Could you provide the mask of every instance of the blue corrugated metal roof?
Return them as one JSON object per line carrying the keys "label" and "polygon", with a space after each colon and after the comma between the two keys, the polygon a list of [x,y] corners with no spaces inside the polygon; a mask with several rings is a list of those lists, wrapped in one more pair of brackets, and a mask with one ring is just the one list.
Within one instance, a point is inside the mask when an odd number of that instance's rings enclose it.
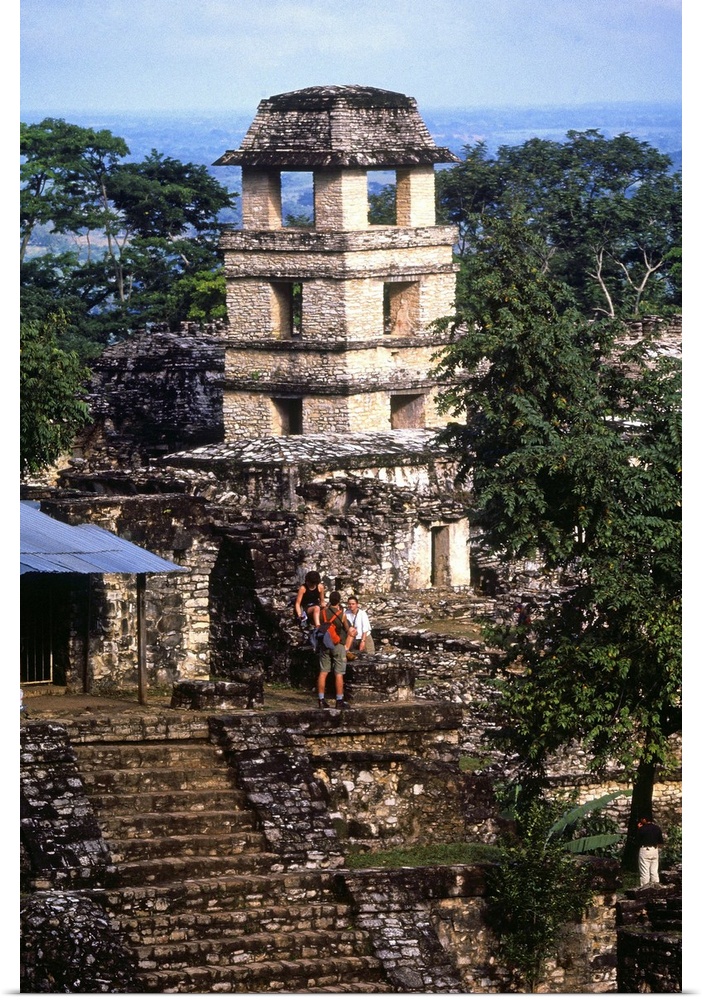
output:
{"label": "blue corrugated metal roof", "polygon": [[150,573],[187,572],[187,568],[166,560],[93,524],[67,525],[43,513],[31,504],[21,502],[20,546],[21,552],[21,574],[28,572],[49,573],[124,573],[129,574]]}

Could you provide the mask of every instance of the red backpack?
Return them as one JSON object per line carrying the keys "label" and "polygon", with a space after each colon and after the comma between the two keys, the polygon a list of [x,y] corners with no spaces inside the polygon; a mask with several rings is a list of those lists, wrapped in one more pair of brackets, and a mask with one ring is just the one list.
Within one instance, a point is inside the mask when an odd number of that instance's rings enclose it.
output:
{"label": "red backpack", "polygon": [[328,614],[328,610],[325,606],[321,611],[318,632],[324,644],[328,648],[332,649],[341,642],[341,636],[340,632],[343,628],[343,610],[338,610]]}

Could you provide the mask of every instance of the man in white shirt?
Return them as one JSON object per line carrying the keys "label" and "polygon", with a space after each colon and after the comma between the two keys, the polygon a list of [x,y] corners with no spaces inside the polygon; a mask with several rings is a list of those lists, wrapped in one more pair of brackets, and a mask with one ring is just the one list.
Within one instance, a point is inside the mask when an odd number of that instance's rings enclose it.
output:
{"label": "man in white shirt", "polygon": [[348,606],[346,610],[346,616],[349,623],[355,631],[348,638],[346,644],[347,651],[354,650],[371,653],[375,652],[374,642],[371,633],[371,626],[367,613],[359,607],[358,599],[353,595],[348,601]]}

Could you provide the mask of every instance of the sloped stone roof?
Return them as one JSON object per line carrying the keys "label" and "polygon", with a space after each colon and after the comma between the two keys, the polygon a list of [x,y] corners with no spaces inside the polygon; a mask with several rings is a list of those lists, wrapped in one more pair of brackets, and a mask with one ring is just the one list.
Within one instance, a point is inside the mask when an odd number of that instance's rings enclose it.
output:
{"label": "sloped stone roof", "polygon": [[260,102],[256,116],[238,150],[226,151],[214,165],[239,165],[247,167],[309,170],[334,167],[389,168],[460,161],[450,150],[436,146],[418,111],[415,99],[396,92],[356,85],[313,87],[273,96]]}
{"label": "sloped stone roof", "polygon": [[436,429],[405,429],[392,431],[345,434],[323,434],[276,436],[256,438],[240,438],[232,442],[207,445],[188,451],[173,453],[163,458],[162,463],[167,466],[212,465],[223,463],[233,463],[253,466],[326,465],[331,462],[336,467],[342,467],[349,461],[371,466],[375,464],[399,464],[403,458],[445,457],[449,455],[449,448],[438,441]]}

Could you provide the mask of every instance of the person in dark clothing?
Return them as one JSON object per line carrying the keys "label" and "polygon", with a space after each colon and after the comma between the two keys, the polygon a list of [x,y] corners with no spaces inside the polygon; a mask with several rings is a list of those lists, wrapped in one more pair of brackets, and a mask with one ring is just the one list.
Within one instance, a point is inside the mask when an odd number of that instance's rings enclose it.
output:
{"label": "person in dark clothing", "polygon": [[515,609],[517,616],[517,625],[520,627],[529,627],[532,621],[529,606],[524,604],[518,604]]}
{"label": "person in dark clothing", "polygon": [[312,622],[313,627],[318,628],[320,623],[321,608],[325,606],[324,586],[321,582],[320,574],[315,571],[311,571],[306,574],[304,584],[299,587],[295,602],[295,612],[300,624],[304,625],[308,621]]}
{"label": "person in dark clothing", "polygon": [[648,817],[642,817],[638,823],[638,837],[639,851],[638,862],[640,881],[640,886],[659,883],[658,867],[659,863],[659,848],[664,840],[661,828]]}

